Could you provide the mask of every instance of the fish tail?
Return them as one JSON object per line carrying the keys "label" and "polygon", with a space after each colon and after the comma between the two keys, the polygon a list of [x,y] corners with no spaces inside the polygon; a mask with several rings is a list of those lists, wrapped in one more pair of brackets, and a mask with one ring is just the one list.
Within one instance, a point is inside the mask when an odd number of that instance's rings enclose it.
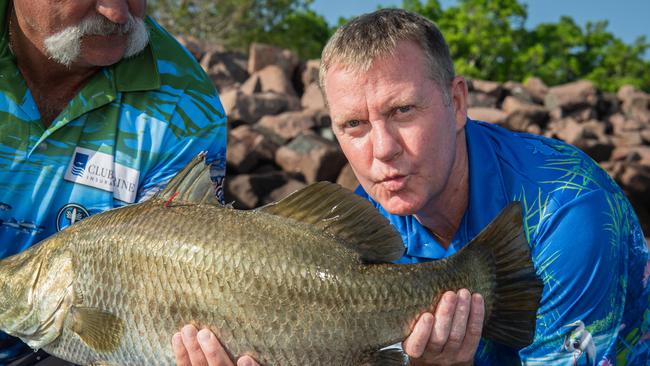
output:
{"label": "fish tail", "polygon": [[459,262],[452,266],[459,265],[463,272],[473,273],[475,277],[472,282],[477,284],[473,290],[484,295],[486,312],[482,336],[501,344],[519,349],[532,343],[535,333],[535,322],[543,285],[536,273],[531,258],[530,248],[523,230],[520,204],[512,203],[502,211],[496,219],[491,223],[454,257]]}

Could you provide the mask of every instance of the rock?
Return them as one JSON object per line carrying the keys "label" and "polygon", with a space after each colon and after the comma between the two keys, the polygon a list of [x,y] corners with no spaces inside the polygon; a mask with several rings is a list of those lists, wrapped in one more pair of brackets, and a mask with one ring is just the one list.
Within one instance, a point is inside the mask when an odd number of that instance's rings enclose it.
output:
{"label": "rock", "polygon": [[575,146],[579,148],[588,155],[596,162],[602,162],[607,161],[610,157],[614,149],[614,144],[607,142],[602,142],[597,140],[591,139],[584,139],[577,141]]}
{"label": "rock", "polygon": [[278,201],[284,198],[290,194],[303,188],[307,186],[305,183],[295,179],[289,179],[285,184],[271,191],[266,200],[265,203],[269,203]]}
{"label": "rock", "polygon": [[468,110],[468,116],[475,120],[483,121],[499,125],[503,125],[505,122],[508,115],[501,110],[496,108],[476,107],[469,107]]}
{"label": "rock", "polygon": [[563,118],[571,118],[579,122],[589,121],[597,118],[597,114],[595,108],[591,107],[582,107],[576,109],[569,112],[563,113]]}
{"label": "rock", "polygon": [[222,92],[230,88],[242,83],[248,78],[248,74],[246,70],[246,58],[243,54],[236,52],[226,52],[222,50],[213,48],[205,52],[200,62],[203,69],[208,75],[215,85],[218,91]]}
{"label": "rock", "polygon": [[299,63],[298,57],[292,52],[288,50],[269,45],[257,43],[251,43],[249,51],[248,71],[251,75],[257,71],[261,70],[267,66],[271,65],[275,65],[281,68],[284,72],[287,78],[290,80]]}
{"label": "rock", "polygon": [[472,91],[468,95],[468,107],[473,107],[496,108],[498,100],[498,98],[494,96],[489,95],[485,93]]}
{"label": "rock", "polygon": [[325,109],[326,107],[325,101],[322,94],[319,86],[315,83],[310,83],[312,84],[308,84],[301,99],[301,104],[303,108],[308,109],[312,109],[316,110],[321,109]]}
{"label": "rock", "polygon": [[232,129],[228,140],[227,161],[237,172],[244,173],[250,172],[257,166],[258,162],[267,161],[274,162],[275,153],[279,146],[267,135],[245,124]]}
{"label": "rock", "polygon": [[534,77],[530,77],[525,81],[523,85],[531,96],[534,102],[541,104],[543,104],[545,97],[548,92],[548,88],[544,82],[540,78]]}
{"label": "rock", "polygon": [[502,107],[504,112],[508,115],[505,122],[505,126],[513,130],[520,131],[526,131],[529,125],[534,124],[541,126],[545,126],[549,118],[548,110],[538,105],[524,101],[512,96],[508,96],[504,100]]}
{"label": "rock", "polygon": [[358,187],[359,183],[349,163],[347,163],[341,170],[337,179],[336,182],[337,183],[345,188],[349,189],[349,190],[353,191]]}
{"label": "rock", "polygon": [[274,92],[293,96],[297,95],[289,79],[281,68],[275,65],[270,65],[258,71],[251,75],[241,87],[241,91],[246,94],[250,95],[261,92]]}
{"label": "rock", "polygon": [[638,146],[644,144],[641,135],[637,132],[622,132],[612,137],[613,141],[616,146]]}
{"label": "rock", "polygon": [[295,97],[288,95],[280,94],[273,92],[256,93],[252,95],[245,94],[239,90],[233,89],[227,91],[220,96],[223,106],[230,122],[238,121],[251,124],[255,123],[262,117],[268,115],[275,115],[288,110],[299,110],[299,100]]}
{"label": "rock", "polygon": [[640,132],[640,135],[644,144],[649,145],[650,145],[650,127],[646,128]]}
{"label": "rock", "polygon": [[620,101],[623,102],[628,99],[633,95],[638,92],[636,88],[634,86],[630,85],[622,85],[617,92],[617,96]]}
{"label": "rock", "polygon": [[620,108],[620,104],[616,94],[606,92],[601,94],[601,95],[595,109],[597,116],[596,118],[603,120],[614,114],[618,113]]}
{"label": "rock", "polygon": [[183,35],[175,37],[178,42],[186,49],[187,49],[198,62],[203,57],[204,51],[204,47],[203,42],[196,38],[192,36],[181,36]]}
{"label": "rock", "polygon": [[260,199],[254,191],[250,174],[241,174],[233,176],[228,176],[225,181],[225,203],[232,203],[234,208],[241,209],[251,209],[257,207]]}
{"label": "rock", "polygon": [[247,173],[254,169],[257,165],[259,160],[258,155],[250,149],[246,142],[237,140],[229,139],[227,146],[226,160],[228,164],[228,170],[233,169],[237,173]]}
{"label": "rock", "polygon": [[500,83],[491,81],[487,81],[475,79],[468,81],[468,88],[470,91],[474,91],[486,94],[493,97],[497,99],[501,98],[503,92],[503,88]]}
{"label": "rock", "polygon": [[525,132],[532,134],[538,135],[542,135],[543,132],[540,126],[533,124],[532,124],[527,127]]}
{"label": "rock", "polygon": [[251,209],[257,207],[263,202],[262,198],[268,195],[274,190],[286,184],[289,179],[286,173],[278,171],[271,171],[273,172],[254,174],[242,174],[226,178],[226,203],[235,200],[234,207],[241,209]]}
{"label": "rock", "polygon": [[594,120],[583,123],[580,123],[570,118],[559,121],[555,121],[553,126],[556,131],[556,137],[579,148],[597,162],[602,162],[609,159],[615,147],[611,140],[605,133],[606,126],[602,122]]}
{"label": "rock", "polygon": [[570,112],[583,107],[594,107],[598,100],[598,93],[592,82],[587,80],[578,81],[557,86],[550,88],[545,98],[544,102],[547,109],[552,110],[556,108],[561,108],[563,112]]}
{"label": "rock", "polygon": [[503,84],[503,88],[506,93],[507,94],[519,100],[530,103],[535,103],[532,96],[528,90],[520,83],[512,81],[508,81]]}
{"label": "rock", "polygon": [[302,173],[307,183],[312,183],[323,180],[332,181],[336,180],[342,167],[345,165],[346,161],[345,157],[336,144],[319,136],[313,135],[300,135],[293,140],[288,144],[279,148],[276,154],[276,162],[285,171],[291,173]]}
{"label": "rock", "polygon": [[326,108],[320,108],[314,109],[310,108],[306,108],[301,111],[307,116],[310,116],[314,121],[314,128],[317,129],[327,127],[331,127],[331,119],[329,114],[329,110]]}
{"label": "rock", "polygon": [[314,60],[309,60],[305,63],[303,72],[302,73],[302,78],[301,78],[303,85],[307,86],[314,83],[318,85],[319,83],[319,77],[320,59],[312,59]]}
{"label": "rock", "polygon": [[650,166],[639,164],[626,164],[625,169],[620,178],[621,185],[627,192],[634,192],[634,196],[641,197],[644,202],[650,203]]}
{"label": "rock", "polygon": [[291,111],[276,115],[263,116],[257,124],[257,126],[262,128],[275,134],[282,138],[284,143],[302,134],[311,134],[310,129],[315,126],[315,122],[309,114],[302,111]]}
{"label": "rock", "polygon": [[631,119],[636,120],[644,124],[649,125],[650,123],[650,95],[645,93],[635,92],[630,95],[623,101],[621,109],[627,118]]}
{"label": "rock", "polygon": [[610,116],[609,121],[612,125],[613,133],[618,136],[627,132],[637,132],[642,130],[645,128],[645,124],[641,123],[640,121],[631,119],[627,119],[624,115],[618,113]]}
{"label": "rock", "polygon": [[611,161],[615,161],[632,162],[636,163],[650,167],[650,146],[617,146],[612,153],[611,157]]}

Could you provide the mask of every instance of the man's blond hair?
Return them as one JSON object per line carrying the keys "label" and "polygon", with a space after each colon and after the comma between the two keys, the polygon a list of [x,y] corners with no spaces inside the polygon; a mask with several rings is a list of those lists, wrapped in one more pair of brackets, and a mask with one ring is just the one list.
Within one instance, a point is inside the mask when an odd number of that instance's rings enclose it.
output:
{"label": "man's blond hair", "polygon": [[412,41],[419,45],[423,51],[431,79],[435,81],[443,94],[446,101],[449,101],[450,87],[455,74],[453,64],[448,47],[440,31],[435,24],[420,15],[400,9],[391,8],[377,11],[359,16],[337,30],[329,40],[322,52],[319,74],[319,83],[324,94],[324,79],[329,68],[334,64],[341,64],[349,68],[363,72],[367,72],[377,58],[393,55],[400,41]]}

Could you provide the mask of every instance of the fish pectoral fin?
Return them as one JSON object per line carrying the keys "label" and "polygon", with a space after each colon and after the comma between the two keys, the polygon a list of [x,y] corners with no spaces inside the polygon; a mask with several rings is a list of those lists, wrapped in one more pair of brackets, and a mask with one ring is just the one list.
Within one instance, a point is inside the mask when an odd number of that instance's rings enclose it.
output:
{"label": "fish pectoral fin", "polygon": [[117,349],[119,345],[124,332],[124,322],[119,318],[112,314],[96,308],[88,307],[75,307],[71,308],[72,322],[71,330],[77,334],[88,346],[99,352],[111,352]]}
{"label": "fish pectoral fin", "polygon": [[278,202],[261,207],[256,210],[309,224],[328,233],[338,239],[340,243],[357,253],[360,260],[366,263],[378,263],[395,261],[401,257],[405,249],[401,237],[385,217],[381,215],[375,207],[366,200],[339,185],[324,181],[315,183],[295,192]]}
{"label": "fish pectoral fin", "polygon": [[396,348],[388,348],[372,353],[360,366],[405,366],[409,365],[409,359],[407,355],[400,349]]}

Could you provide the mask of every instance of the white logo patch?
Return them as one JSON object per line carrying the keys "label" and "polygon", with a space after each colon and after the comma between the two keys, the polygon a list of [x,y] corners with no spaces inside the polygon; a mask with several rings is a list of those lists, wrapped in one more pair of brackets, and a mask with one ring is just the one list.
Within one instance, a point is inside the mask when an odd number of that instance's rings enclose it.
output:
{"label": "white logo patch", "polygon": [[112,155],[83,148],[77,147],[65,174],[65,180],[76,183],[81,184],[100,189],[113,193],[114,198],[132,204],[135,200],[138,186],[139,176],[139,171],[135,169],[114,162]]}

